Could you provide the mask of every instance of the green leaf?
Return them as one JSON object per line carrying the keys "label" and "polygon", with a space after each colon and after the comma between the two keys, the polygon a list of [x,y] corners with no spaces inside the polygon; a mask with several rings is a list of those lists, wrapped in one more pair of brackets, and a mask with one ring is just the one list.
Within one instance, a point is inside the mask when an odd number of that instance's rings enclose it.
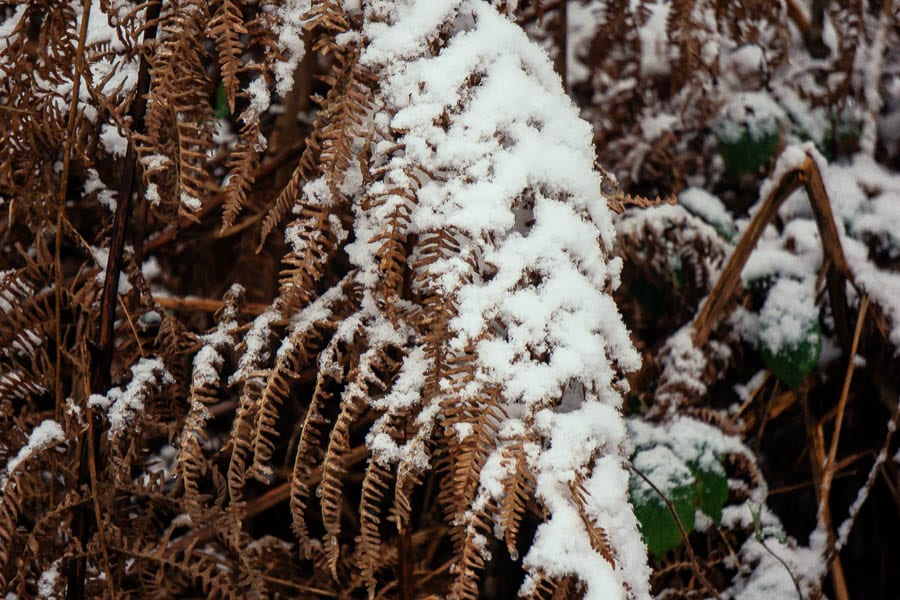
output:
{"label": "green leaf", "polygon": [[645,475],[660,491],[655,490],[643,478],[636,474],[631,477],[629,485],[630,499],[644,539],[650,552],[657,556],[661,556],[682,542],[681,532],[667,504],[659,492],[663,494],[672,502],[686,532],[692,531],[695,520],[695,512],[699,499],[699,492],[693,473],[666,445],[658,445],[637,452],[632,461],[636,469]]}
{"label": "green leaf", "polygon": [[[724,162],[726,172],[732,176],[756,173],[760,167],[766,164],[773,158],[781,139],[781,131],[778,123],[774,119],[757,123],[755,127],[745,125],[733,124],[726,135],[721,129],[716,134],[719,152]],[[733,127],[740,128],[740,133],[734,136]]]}
{"label": "green leaf", "polygon": [[783,345],[777,352],[773,352],[765,343],[761,344],[763,362],[770,371],[784,383],[792,389],[796,389],[818,362],[822,346],[821,329],[818,320],[808,324],[804,335],[798,340],[792,343]]}
{"label": "green leaf", "polygon": [[[638,477],[633,475],[630,488],[634,512],[640,524],[641,532],[649,551],[658,558],[682,543],[681,532],[665,501]],[[697,490],[694,485],[688,484],[673,488],[668,494],[685,529],[688,533],[693,528],[695,519],[695,507],[697,500]],[[644,487],[650,490],[651,494],[645,494]]]}
{"label": "green leaf", "polygon": [[726,474],[719,463],[714,463],[706,467],[701,467],[695,464],[690,465],[695,476],[698,490],[701,510],[712,519],[717,526],[721,521],[723,508],[728,496],[728,484]]}
{"label": "green leaf", "polygon": [[223,84],[221,82],[216,89],[216,93],[214,109],[214,116],[219,119],[228,118],[230,115],[230,111],[228,106],[227,95]]}

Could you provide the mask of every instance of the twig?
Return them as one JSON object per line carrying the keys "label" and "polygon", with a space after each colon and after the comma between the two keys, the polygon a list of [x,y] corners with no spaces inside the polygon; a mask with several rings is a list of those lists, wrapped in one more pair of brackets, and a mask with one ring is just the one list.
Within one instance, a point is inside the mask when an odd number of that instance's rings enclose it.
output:
{"label": "twig", "polygon": [[695,571],[702,583],[713,596],[718,600],[719,596],[716,589],[711,584],[706,577],[689,540],[688,535],[672,501],[641,471],[629,462],[628,467],[644,481],[648,484],[651,488],[664,502],[677,525],[690,560]]}
{"label": "twig", "polygon": [[856,501],[854,502],[846,519],[838,528],[838,537],[830,553],[839,552],[845,543],[860,511],[874,484],[877,474],[886,460],[889,448],[900,417],[900,400],[898,400],[897,406],[888,424],[885,440],[868,474],[866,482],[858,492]]}
{"label": "twig", "polygon": [[840,438],[843,420],[848,399],[850,386],[855,368],[855,358],[869,302],[868,296],[864,295],[861,301],[856,325],[846,372],[836,414],[835,423],[828,455],[823,471],[823,476],[821,485],[822,493],[820,500],[820,513],[823,509],[821,507],[829,502],[832,479],[834,474],[838,446]]}
{"label": "twig", "polygon": [[799,600],[804,600],[801,588],[797,579],[787,563],[770,548],[766,543],[764,539],[760,536],[758,540],[764,549],[784,567],[792,581],[798,596]]}
{"label": "twig", "polygon": [[754,445],[754,450],[758,455],[762,444],[763,436],[773,398],[776,396],[780,384],[779,380],[775,379],[771,392],[768,397],[761,418]]}
{"label": "twig", "polygon": [[[190,312],[194,311],[209,312],[215,312],[219,310],[224,306],[224,302],[220,300],[188,297],[154,296],[154,301],[162,307],[168,309],[173,310]],[[256,315],[261,314],[270,306],[262,303],[249,303],[242,308],[241,313],[245,314]]]}
{"label": "twig", "polygon": [[326,590],[312,587],[264,574],[260,574],[261,578],[272,583],[274,583],[283,587],[288,587],[320,597],[324,597],[341,598],[340,594]]}
{"label": "twig", "polygon": [[118,297],[119,304],[126,317],[135,340],[141,357],[146,357],[146,354],[138,332],[131,315],[121,297]]}
{"label": "twig", "polygon": [[[781,486],[769,490],[767,495],[770,497],[773,496],[792,492],[819,485],[817,481],[808,480],[803,482]],[[839,470],[834,477],[835,480],[843,479],[852,476],[855,472],[850,472],[844,473]]]}

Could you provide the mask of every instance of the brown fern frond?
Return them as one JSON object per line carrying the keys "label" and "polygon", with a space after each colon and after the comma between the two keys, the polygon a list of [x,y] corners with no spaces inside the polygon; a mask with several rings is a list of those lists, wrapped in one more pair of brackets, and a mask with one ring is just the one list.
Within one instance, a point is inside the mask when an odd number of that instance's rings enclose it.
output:
{"label": "brown fern frond", "polygon": [[253,411],[255,415],[251,447],[253,461],[249,473],[262,480],[268,480],[271,476],[271,470],[267,465],[274,450],[274,441],[278,434],[275,428],[278,418],[278,409],[290,392],[292,383],[302,375],[302,370],[309,364],[333,331],[335,324],[344,318],[349,310],[355,307],[351,296],[354,285],[352,277],[348,275],[345,280],[308,308],[312,316],[305,318],[302,312],[299,321],[289,334],[278,351],[274,368],[268,375],[266,385],[258,401],[258,405]]}
{"label": "brown fern frond", "polygon": [[306,521],[306,513],[310,490],[306,482],[313,468],[321,463],[324,457],[322,440],[324,428],[331,420],[332,407],[326,406],[335,399],[336,391],[344,382],[347,366],[351,356],[340,351],[338,338],[333,336],[322,352],[322,366],[317,377],[316,386],[303,421],[295,458],[291,483],[290,501],[293,531],[300,543],[301,555],[308,557],[311,551],[311,542]]}
{"label": "brown fern frond", "polygon": [[185,504],[189,514],[198,521],[203,511],[203,497],[200,492],[200,480],[210,468],[216,469],[215,465],[210,465],[202,447],[207,440],[206,425],[210,417],[209,406],[217,402],[221,375],[225,361],[224,354],[235,344],[234,336],[237,325],[236,319],[243,301],[243,288],[233,287],[226,295],[223,308],[218,315],[219,322],[217,328],[205,337],[206,342],[194,358],[189,396],[189,410],[181,431],[177,459],[177,470],[181,473],[185,492]]}
{"label": "brown fern frond", "polygon": [[366,397],[372,394],[382,392],[388,388],[386,381],[391,379],[397,363],[388,356],[385,348],[375,345],[360,356],[358,365],[351,370],[346,388],[341,398],[341,409],[332,429],[323,461],[323,472],[322,481],[317,492],[321,499],[322,519],[326,534],[325,539],[325,550],[333,576],[337,579],[337,567],[339,556],[338,536],[341,529],[343,498],[343,479],[346,473],[344,457],[350,450],[350,436],[351,430],[367,407]]}
{"label": "brown fern frond", "polygon": [[241,0],[222,0],[216,9],[212,20],[209,25],[209,33],[215,40],[222,80],[230,112],[235,113],[235,99],[238,83],[237,76],[242,67],[241,56],[244,50],[240,37],[249,33],[243,22],[242,5]]}
{"label": "brown fern frond", "polygon": [[317,328],[331,325],[331,314],[320,322],[311,324],[309,328],[299,328],[290,335],[281,349],[275,366],[268,378],[267,382],[258,402],[253,430],[251,449],[253,457],[250,473],[262,481],[268,481],[271,477],[271,470],[268,464],[273,453],[278,432],[275,428],[278,420],[278,408],[290,392],[292,382],[301,375],[301,369],[307,365],[321,346],[326,334]]}
{"label": "brown fern frond", "polygon": [[335,215],[325,207],[310,207],[304,206],[297,219],[286,228],[286,236],[292,247],[283,260],[287,267],[280,274],[280,301],[286,310],[297,311],[309,304],[315,296],[316,284],[323,275],[328,261],[336,251],[340,222]]}
{"label": "brown fern frond", "polygon": [[616,560],[607,534],[603,527],[595,523],[587,516],[585,504],[585,498],[588,494],[583,485],[576,477],[576,481],[569,483],[569,489],[572,497],[578,510],[579,515],[589,535],[592,547],[598,553],[608,562],[614,570],[616,566]]}
{"label": "brown fern frond", "polygon": [[246,121],[242,126],[238,138],[235,149],[229,157],[227,167],[229,172],[224,190],[225,200],[221,228],[221,232],[225,231],[234,225],[235,220],[247,201],[247,194],[255,180],[255,172],[260,162],[260,127],[258,115],[249,108],[241,118]]}
{"label": "brown fern frond", "polygon": [[540,574],[530,577],[519,591],[519,598],[530,600],[562,600],[573,597],[575,592],[573,582],[569,577],[557,578],[547,577]]}
{"label": "brown fern frond", "polygon": [[[500,421],[500,411],[497,391],[489,391],[476,403],[458,404],[453,396],[449,396],[442,406],[445,424],[444,435],[449,451],[446,482],[439,495],[440,502],[446,507],[447,517],[451,523],[458,523],[467,511],[478,490],[480,471],[496,442],[497,429]],[[464,364],[455,368],[464,372],[469,368]]]}
{"label": "brown fern frond", "polygon": [[360,534],[357,539],[358,552],[358,565],[370,599],[374,597],[376,589],[375,575],[382,562],[383,544],[380,530],[382,510],[386,492],[389,490],[394,479],[393,474],[376,460],[370,460],[367,466],[362,485],[362,494],[359,508],[360,524]]}
{"label": "brown fern frond", "polygon": [[[403,297],[405,285],[408,278],[409,267],[407,257],[407,230],[413,205],[416,201],[415,192],[402,187],[393,187],[378,193],[374,198],[363,200],[362,205],[363,210],[383,209],[388,202],[393,206],[386,220],[384,228],[369,240],[369,244],[379,244],[375,253],[380,279],[378,293],[386,306],[392,306],[397,298]],[[415,180],[410,178],[409,182],[416,187]]]}
{"label": "brown fern frond", "polygon": [[[360,129],[362,118],[369,110],[369,90],[371,75],[362,71],[357,62],[350,62],[351,66],[334,76],[329,93],[323,101],[300,161],[288,184],[278,197],[263,220],[261,235],[262,242],[296,203],[317,205],[343,203],[343,195],[339,189],[347,170],[354,160],[354,152],[351,146],[352,142],[364,134]],[[312,202],[300,202],[303,185],[320,176],[324,177],[325,189],[317,190],[318,197]]]}
{"label": "brown fern frond", "polygon": [[467,521],[463,527],[456,529],[456,533],[452,534],[457,549],[456,576],[451,586],[449,597],[455,600],[476,600],[480,597],[479,590],[480,573],[483,571],[486,561],[490,559],[490,553],[487,548],[488,536],[491,532],[491,520],[490,513],[493,507],[487,505],[484,509],[478,510],[466,517]]}
{"label": "brown fern frond", "polygon": [[206,169],[207,153],[212,147],[212,108],[207,100],[209,82],[204,65],[205,53],[200,40],[204,35],[206,23],[206,5],[195,0],[181,3],[160,25],[160,42],[151,61],[151,77],[159,82],[151,91],[145,123],[145,131],[138,136],[138,151],[142,159],[145,183],[152,192],[150,199],[151,205],[177,207],[179,214],[189,214],[200,209],[204,200],[215,187]]}
{"label": "brown fern frond", "polygon": [[504,494],[499,503],[496,521],[503,527],[505,543],[510,556],[513,560],[517,560],[519,553],[517,548],[518,536],[522,519],[527,508],[528,503],[533,496],[534,480],[527,463],[522,442],[519,441],[504,447],[501,451],[504,457],[505,469],[508,475],[502,482]]}

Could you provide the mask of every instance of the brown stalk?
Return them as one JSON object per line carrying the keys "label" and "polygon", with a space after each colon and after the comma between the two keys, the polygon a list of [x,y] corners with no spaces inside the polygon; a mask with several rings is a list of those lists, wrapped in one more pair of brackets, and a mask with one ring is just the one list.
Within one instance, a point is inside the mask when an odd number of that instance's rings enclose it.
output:
{"label": "brown stalk", "polygon": [[[110,383],[110,369],[114,338],[115,310],[118,299],[118,286],[122,265],[127,227],[130,216],[136,164],[136,154],[133,143],[129,142],[125,157],[112,230],[101,303],[100,322],[96,335],[91,364],[91,389],[104,394]],[[86,436],[91,439],[82,439],[79,444],[78,489],[89,485],[93,490],[96,479],[96,467],[100,428],[94,421],[93,412],[89,409],[87,418],[91,421]],[[135,98],[131,107],[133,130],[139,133],[142,129],[146,109],[146,97],[150,84],[149,65],[145,55],[141,55]],[[79,600],[83,598],[86,572],[86,556],[80,556],[69,561],[66,600]],[[85,509],[75,513],[73,531],[83,547],[86,547],[90,534],[89,514]],[[148,6],[146,13],[146,22],[150,23],[144,34],[144,40],[155,38],[157,20],[160,12],[160,2]],[[84,0],[82,25],[79,43],[78,61],[83,60],[83,49],[91,0]],[[78,76],[80,69],[76,66],[76,83],[73,89],[73,104],[70,120],[77,105]],[[98,521],[95,525],[102,528],[102,523]]]}
{"label": "brown stalk", "polygon": [[797,0],[786,0],[786,7],[788,16],[797,26],[797,27],[805,36],[810,27],[810,21],[803,8],[799,6]]}
{"label": "brown stalk", "polygon": [[[154,301],[162,307],[166,309],[187,312],[215,312],[219,310],[224,306],[224,302],[219,300],[200,298],[163,296],[154,296]],[[256,303],[249,303],[240,311],[244,314],[257,315],[263,312],[268,308],[268,304]]]}
{"label": "brown stalk", "polygon": [[[809,409],[807,392],[804,388],[802,395],[802,402],[808,439],[813,443],[809,458],[815,486],[816,495],[822,509],[819,514],[820,525],[827,531],[829,545],[833,544],[833,532],[831,526],[830,508],[827,503],[821,505],[821,499],[823,468],[826,458],[824,434],[821,424],[815,422]],[[836,595],[843,600],[848,599],[845,577],[839,555],[835,555],[831,561],[830,571]]]}
{"label": "brown stalk", "polygon": [[[861,301],[841,394],[837,408],[834,430],[827,456],[824,456],[824,443],[816,444],[817,461],[824,460],[823,466],[818,488],[819,514],[819,525],[827,532],[829,549],[833,549],[835,540],[830,511],[830,494],[837,464],[836,458],[843,420],[848,399],[850,386],[855,368],[855,358],[869,302],[868,296],[864,295]],[[849,600],[849,593],[838,555],[834,554],[832,558],[832,565],[831,574],[836,596],[840,600]],[[821,437],[821,425],[817,429]]]}
{"label": "brown stalk", "polygon": [[836,461],[837,452],[850,386],[855,369],[855,358],[869,302],[868,296],[864,295],[861,301],[849,359],[836,414],[834,430],[828,455],[825,465],[822,485],[824,498],[821,502],[827,502],[832,477]]}

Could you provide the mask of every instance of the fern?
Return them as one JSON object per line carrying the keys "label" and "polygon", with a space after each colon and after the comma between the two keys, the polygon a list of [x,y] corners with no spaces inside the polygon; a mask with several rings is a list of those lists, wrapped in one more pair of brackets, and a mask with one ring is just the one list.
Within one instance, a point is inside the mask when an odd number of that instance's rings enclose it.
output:
{"label": "fern", "polygon": [[[854,398],[892,391],[898,323],[894,176],[884,167],[897,157],[886,131],[896,108],[889,81],[897,45],[888,7],[856,1],[808,16],[798,2],[410,0],[388,2],[193,0],[154,2],[38,0],[0,8],[0,589],[19,597],[195,597],[542,598],[752,595],[757,579],[794,591],[782,569],[810,551],[787,537],[774,559],[758,539],[782,525],[765,500],[767,475],[816,483],[822,564],[835,565],[868,494],[890,499],[870,475],[851,508],[831,487],[854,476],[840,453],[871,421]],[[688,466],[691,502],[722,525],[668,531],[664,553],[627,501],[637,467],[663,445]],[[728,152],[713,139],[749,90],[780,108],[770,150],[749,170],[729,169]],[[832,384],[836,351],[813,353],[787,374],[771,341],[793,314],[790,290],[802,289],[804,323],[826,347],[866,356],[868,369],[849,361],[841,398]],[[810,469],[781,473],[804,461],[773,461],[765,429],[786,440],[806,440]],[[838,34],[830,56],[795,62],[825,19]],[[851,147],[855,123],[868,157],[831,166],[815,149]],[[817,574],[800,573],[795,586],[812,598],[823,590]],[[669,522],[669,503],[653,495],[653,519]],[[787,197],[804,184],[813,216]],[[896,414],[876,461],[885,469]],[[851,518],[835,532],[830,512],[846,509]],[[751,221],[731,220],[755,198]],[[687,184],[717,192],[692,196]]]}

